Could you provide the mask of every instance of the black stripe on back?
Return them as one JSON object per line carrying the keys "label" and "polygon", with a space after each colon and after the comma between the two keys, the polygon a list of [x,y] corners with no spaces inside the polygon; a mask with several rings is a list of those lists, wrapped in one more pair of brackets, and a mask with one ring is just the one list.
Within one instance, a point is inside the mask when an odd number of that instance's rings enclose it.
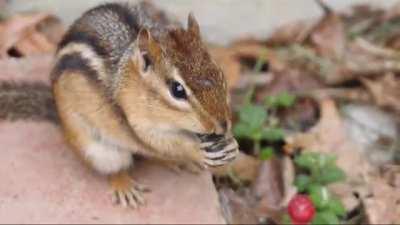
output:
{"label": "black stripe on back", "polygon": [[[91,20],[86,17],[90,14],[98,13],[100,15],[107,12],[113,12],[117,16],[120,23],[127,26],[132,40],[137,35],[139,28],[137,19],[133,13],[129,8],[128,4],[112,3],[108,3],[94,8],[88,11],[79,19],[75,22],[60,43],[58,49],[60,49],[64,47],[68,44],[72,42],[84,43],[88,45],[93,47],[94,51],[101,56],[106,56],[110,53],[106,48],[106,46],[101,46],[99,37],[95,33],[89,32],[92,29],[85,27],[80,27],[80,23],[86,20],[86,19]],[[111,23],[110,26],[114,26]]]}
{"label": "black stripe on back", "polygon": [[64,37],[60,43],[58,48],[59,50],[66,46],[68,44],[72,42],[82,43],[87,44],[87,45],[92,47],[95,52],[100,56],[105,56],[107,55],[107,51],[104,47],[100,45],[100,43],[99,39],[95,35],[82,31],[75,29],[71,29]]}
{"label": "black stripe on back", "polygon": [[96,70],[90,67],[89,61],[81,56],[80,53],[70,53],[72,54],[67,54],[62,56],[58,61],[53,70],[51,74],[51,81],[53,82],[57,80],[62,73],[66,71],[83,73],[93,80],[98,80],[98,74]]}

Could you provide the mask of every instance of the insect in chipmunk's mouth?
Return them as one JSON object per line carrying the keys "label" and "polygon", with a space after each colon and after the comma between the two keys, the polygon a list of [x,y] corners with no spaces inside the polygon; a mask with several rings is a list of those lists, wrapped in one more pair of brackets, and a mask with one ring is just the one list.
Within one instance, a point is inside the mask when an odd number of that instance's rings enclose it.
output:
{"label": "insect in chipmunk's mouth", "polygon": [[204,162],[207,166],[214,167],[221,166],[233,161],[238,153],[238,145],[234,137],[216,134],[195,134],[200,139],[201,143],[201,148],[203,151],[205,157]]}

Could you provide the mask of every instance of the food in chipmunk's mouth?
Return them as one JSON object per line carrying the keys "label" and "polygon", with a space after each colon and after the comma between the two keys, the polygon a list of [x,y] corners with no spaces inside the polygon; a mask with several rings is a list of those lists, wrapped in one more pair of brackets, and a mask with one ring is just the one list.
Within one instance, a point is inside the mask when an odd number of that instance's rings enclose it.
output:
{"label": "food in chipmunk's mouth", "polygon": [[204,150],[205,159],[204,162],[207,166],[213,167],[225,165],[229,162],[233,161],[238,153],[238,145],[235,139],[231,136],[222,135],[214,134],[197,134],[197,135],[201,142],[201,149]]}

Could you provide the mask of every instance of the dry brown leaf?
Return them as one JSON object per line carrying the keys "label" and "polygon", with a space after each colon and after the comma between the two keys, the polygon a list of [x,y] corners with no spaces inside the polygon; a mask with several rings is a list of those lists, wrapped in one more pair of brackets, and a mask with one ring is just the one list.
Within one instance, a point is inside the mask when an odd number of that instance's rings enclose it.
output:
{"label": "dry brown leaf", "polygon": [[345,49],[346,41],[345,36],[345,32],[342,20],[340,16],[335,13],[331,11],[327,13],[323,19],[316,25],[313,31],[310,36],[311,42],[315,48],[318,54],[324,57],[335,59],[339,59],[343,56]]}
{"label": "dry brown leaf", "polygon": [[361,80],[365,86],[369,91],[373,98],[375,102],[378,106],[385,107],[394,110],[400,114],[400,78],[391,73],[385,75],[374,80],[365,78]]}
{"label": "dry brown leaf", "polygon": [[259,173],[252,187],[253,192],[256,197],[256,199],[260,199],[258,205],[258,210],[262,213],[268,215],[272,212],[277,212],[282,209],[281,205],[284,195],[283,177],[283,173],[280,159],[275,157],[269,160],[263,161],[260,166]]}
{"label": "dry brown leaf", "polygon": [[383,177],[386,181],[387,179],[388,184],[395,188],[400,188],[400,165],[384,165],[382,169]]}
{"label": "dry brown leaf", "polygon": [[370,179],[369,186],[371,189],[371,194],[367,197],[363,201],[369,225],[370,224],[400,224],[400,190],[387,184],[387,181],[379,177],[375,177]]}
{"label": "dry brown leaf", "polygon": [[400,64],[398,59],[400,55],[397,51],[376,45],[363,38],[358,38],[348,44],[345,53],[341,62],[339,62],[332,67],[327,75],[323,77],[325,83],[333,85],[349,81],[359,80],[365,77],[376,77],[388,72],[392,72],[396,73],[400,72]]}
{"label": "dry brown leaf", "polygon": [[267,161],[263,161],[260,166],[259,173],[255,181],[252,185],[252,192],[256,200],[255,210],[257,211],[257,215],[261,218],[269,218],[278,223],[281,221],[288,203],[297,192],[297,190],[293,185],[295,174],[293,162],[290,158],[286,156],[282,158],[275,157]]}
{"label": "dry brown leaf", "polygon": [[310,33],[313,27],[313,24],[305,21],[296,21],[296,22],[285,25],[277,28],[277,30],[268,38],[267,43],[269,45],[286,45],[298,43],[299,44],[303,43],[306,40]]}
{"label": "dry brown leaf", "polygon": [[[32,15],[17,15],[7,20],[0,24],[0,57],[7,57],[12,50],[15,54],[25,56],[40,53],[50,53],[55,51],[57,42],[60,40],[64,32],[60,23],[55,23],[56,18],[49,14],[45,13],[40,13]],[[46,28],[53,31],[57,30],[57,32],[51,32],[51,37],[48,31],[47,35],[39,30],[46,30],[43,27],[45,23],[49,23]],[[50,27],[58,27],[52,29]],[[48,22],[53,21],[52,24]]]}
{"label": "dry brown leaf", "polygon": [[284,91],[291,92],[301,92],[314,89],[322,88],[323,84],[317,79],[313,76],[311,76],[306,72],[302,70],[294,68],[287,67],[278,72],[274,70],[271,74],[273,77],[272,81],[265,85],[257,91],[256,95],[256,99],[261,100],[265,98],[265,96],[275,95],[279,93]]}
{"label": "dry brown leaf", "polygon": [[224,188],[219,191],[219,196],[222,210],[225,218],[228,224],[258,224],[258,219],[254,209],[251,205],[251,201],[247,196],[242,196],[230,189]]}
{"label": "dry brown leaf", "polygon": [[238,57],[242,57],[257,58],[266,53],[265,52],[266,45],[262,42],[251,39],[242,39],[231,44],[230,48],[234,54]]}

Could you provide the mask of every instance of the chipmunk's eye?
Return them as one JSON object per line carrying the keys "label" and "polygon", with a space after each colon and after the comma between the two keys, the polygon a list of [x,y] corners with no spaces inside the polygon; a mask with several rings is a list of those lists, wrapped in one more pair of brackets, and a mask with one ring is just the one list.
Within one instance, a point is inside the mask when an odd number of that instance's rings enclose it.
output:
{"label": "chipmunk's eye", "polygon": [[170,83],[169,81],[170,91],[171,94],[174,98],[179,99],[186,99],[187,97],[186,92],[183,86],[179,83],[175,81],[171,81]]}
{"label": "chipmunk's eye", "polygon": [[143,67],[144,71],[147,71],[152,64],[152,62],[148,54],[148,52],[147,54],[146,52],[142,54],[143,59],[144,63]]}

